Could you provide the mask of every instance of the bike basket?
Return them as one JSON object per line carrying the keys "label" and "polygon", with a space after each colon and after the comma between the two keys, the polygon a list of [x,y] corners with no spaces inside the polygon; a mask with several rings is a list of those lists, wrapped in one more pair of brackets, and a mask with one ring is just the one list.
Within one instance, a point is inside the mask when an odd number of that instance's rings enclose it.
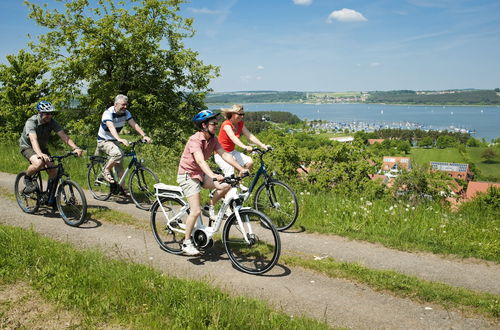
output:
{"label": "bike basket", "polygon": [[156,196],[165,197],[171,196],[178,197],[184,197],[183,192],[181,187],[177,186],[169,185],[162,183],[158,183],[154,185],[155,190],[155,194]]}

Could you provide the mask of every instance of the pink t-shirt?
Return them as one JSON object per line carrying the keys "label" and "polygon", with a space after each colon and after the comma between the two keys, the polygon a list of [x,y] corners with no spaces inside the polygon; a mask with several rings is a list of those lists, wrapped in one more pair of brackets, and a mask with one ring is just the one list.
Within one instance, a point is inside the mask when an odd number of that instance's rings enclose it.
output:
{"label": "pink t-shirt", "polygon": [[211,137],[208,141],[205,137],[203,132],[197,132],[189,138],[182,155],[180,161],[178,169],[178,174],[183,174],[188,173],[192,179],[197,179],[203,181],[204,172],[196,162],[193,153],[197,151],[202,152],[205,160],[209,159],[214,151],[222,148],[217,139],[217,137]]}

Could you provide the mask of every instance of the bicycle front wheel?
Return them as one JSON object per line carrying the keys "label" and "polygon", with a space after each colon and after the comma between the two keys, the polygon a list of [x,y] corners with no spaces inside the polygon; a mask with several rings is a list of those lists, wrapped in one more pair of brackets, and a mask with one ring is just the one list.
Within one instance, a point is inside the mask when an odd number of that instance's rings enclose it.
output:
{"label": "bicycle front wheel", "polygon": [[108,199],[111,195],[111,190],[110,183],[107,182],[102,175],[105,163],[104,161],[92,161],[88,168],[87,179],[88,186],[94,198],[98,200],[104,201]]}
{"label": "bicycle front wheel", "polygon": [[56,198],[56,204],[59,212],[65,223],[71,226],[78,226],[85,222],[87,213],[87,203],[86,198],[82,189],[75,181],[67,180],[62,182],[57,189]]}
{"label": "bicycle front wheel", "polygon": [[291,227],[297,219],[299,210],[297,197],[291,188],[283,182],[276,180],[271,180],[268,184],[264,183],[258,188],[254,197],[254,208],[268,216],[279,231],[285,230]]}
{"label": "bicycle front wheel", "polygon": [[159,180],[157,176],[151,169],[144,167],[140,167],[133,172],[130,177],[129,182],[129,189],[131,197],[136,206],[141,209],[145,210],[149,210],[151,206],[155,200],[154,189],[154,184],[159,183]]}
{"label": "bicycle front wheel", "polygon": [[[26,193],[25,179],[26,173],[22,172],[17,175],[15,183],[15,193],[17,202],[23,212],[30,214],[34,213],[38,210],[40,205],[40,201],[38,197],[38,189],[31,192]],[[37,187],[41,187],[41,182],[39,182]],[[39,176],[38,175],[38,180],[41,180]]]}
{"label": "bicycle front wheel", "polygon": [[249,274],[262,274],[270,270],[275,265],[279,258],[281,249],[279,234],[268,218],[260,212],[252,209],[245,209],[239,211],[242,221],[243,228],[241,228],[235,215],[231,215],[225,225],[223,233],[223,242],[227,253],[234,266],[239,270]]}
{"label": "bicycle front wheel", "polygon": [[[162,250],[175,254],[182,254],[182,244],[184,237],[183,228],[186,223],[186,218],[189,213],[189,209],[182,211],[182,208],[186,206],[186,203],[182,200],[169,197],[165,197],[160,200],[160,203],[156,200],[151,207],[151,214],[150,221],[154,237]],[[170,228],[168,225],[170,222]]]}

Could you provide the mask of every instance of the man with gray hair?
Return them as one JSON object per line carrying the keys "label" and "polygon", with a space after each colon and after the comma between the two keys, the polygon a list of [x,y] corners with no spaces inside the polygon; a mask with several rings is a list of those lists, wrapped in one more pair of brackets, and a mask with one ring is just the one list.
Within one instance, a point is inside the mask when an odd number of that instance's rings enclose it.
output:
{"label": "man with gray hair", "polygon": [[[121,138],[119,134],[126,122],[140,134],[145,142],[151,143],[152,141],[144,132],[134,119],[131,114],[127,109],[128,103],[128,97],[124,95],[120,94],[115,97],[114,105],[110,107],[103,113],[98,133],[97,153],[103,153],[108,156],[108,160],[103,171],[104,180],[114,184],[115,181],[111,173],[112,169],[116,166],[116,170],[118,177],[122,177],[124,170],[121,163],[124,155],[123,151],[119,145],[120,143],[126,146],[130,145],[126,139]],[[128,194],[122,185],[123,196],[128,196]]]}

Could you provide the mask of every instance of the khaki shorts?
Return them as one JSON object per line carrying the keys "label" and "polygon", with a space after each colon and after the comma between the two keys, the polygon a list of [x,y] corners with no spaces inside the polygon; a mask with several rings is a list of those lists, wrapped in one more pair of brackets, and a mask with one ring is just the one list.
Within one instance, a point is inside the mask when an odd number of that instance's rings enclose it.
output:
{"label": "khaki shorts", "polygon": [[123,151],[119,146],[120,142],[116,141],[98,141],[97,146],[97,150],[99,153],[103,153],[108,156],[109,156],[109,159],[117,163],[120,163],[124,156],[124,152]]}
{"label": "khaki shorts", "polygon": [[[29,161],[32,156],[36,155],[36,152],[31,148],[21,149],[21,154]],[[41,149],[42,153],[47,154],[45,155],[51,156],[48,150],[49,149]]]}
{"label": "khaki shorts", "polygon": [[198,180],[199,179],[192,179],[187,172],[184,174],[179,174],[177,177],[177,182],[182,189],[185,196],[187,197],[200,193],[202,186],[203,183]]}

